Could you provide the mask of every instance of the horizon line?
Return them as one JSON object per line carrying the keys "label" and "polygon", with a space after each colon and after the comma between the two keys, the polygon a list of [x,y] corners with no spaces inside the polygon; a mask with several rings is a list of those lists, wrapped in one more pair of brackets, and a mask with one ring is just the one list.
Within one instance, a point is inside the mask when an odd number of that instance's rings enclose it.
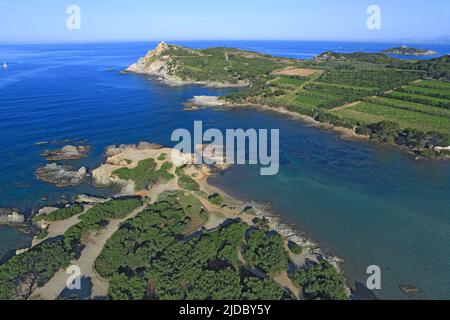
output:
{"label": "horizon line", "polygon": [[81,44],[104,43],[116,43],[159,42],[163,41],[167,43],[176,42],[204,42],[227,41],[246,42],[244,41],[263,42],[331,42],[354,43],[379,43],[383,44],[408,43],[408,44],[441,45],[449,44],[449,42],[429,42],[433,40],[420,40],[394,39],[376,40],[358,39],[352,40],[348,39],[344,40],[336,39],[317,39],[319,40],[311,39],[234,39],[230,38],[216,39],[156,39],[107,39],[85,40],[55,40],[21,41],[6,42],[0,43],[0,46],[11,45],[36,45],[43,44],[41,45],[54,44]]}

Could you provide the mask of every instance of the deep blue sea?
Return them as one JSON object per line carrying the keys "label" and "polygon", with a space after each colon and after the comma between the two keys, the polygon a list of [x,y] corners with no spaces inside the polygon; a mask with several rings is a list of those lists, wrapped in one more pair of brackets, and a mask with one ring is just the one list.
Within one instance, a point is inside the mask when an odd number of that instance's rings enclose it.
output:
{"label": "deep blue sea", "polygon": [[[170,137],[173,130],[179,128],[192,129],[194,120],[203,120],[205,127],[224,128],[279,128],[281,137],[281,171],[276,177],[260,177],[256,167],[238,166],[213,179],[214,183],[243,199],[269,202],[277,212],[332,252],[345,259],[344,268],[346,276],[351,282],[367,282],[366,267],[377,264],[382,269],[382,289],[376,292],[380,298],[406,299],[399,289],[400,284],[422,289],[419,298],[450,298],[450,162],[418,162],[394,148],[367,143],[341,140],[336,134],[311,127],[280,115],[249,109],[230,110],[204,109],[197,112],[184,112],[182,103],[195,95],[211,94],[219,95],[229,91],[195,87],[169,88],[139,76],[118,73],[154,47],[156,43],[92,43],[86,44],[0,45],[0,62],[6,61],[9,70],[0,70],[0,207],[17,207],[27,212],[40,206],[54,203],[62,197],[81,193],[107,194],[113,191],[107,189],[95,189],[87,183],[75,188],[60,189],[36,180],[34,171],[46,162],[39,154],[45,149],[57,148],[69,143],[87,143],[93,148],[89,158],[67,164],[95,168],[103,161],[104,148],[112,144],[135,143],[144,140],[171,146]],[[191,47],[230,46],[281,56],[308,59],[327,50],[346,52],[360,51],[375,52],[401,44],[310,42],[209,41],[205,42],[177,42]],[[31,240],[18,230],[2,227],[0,231],[0,258],[25,245]],[[445,54],[450,52],[450,46],[419,45]]]}

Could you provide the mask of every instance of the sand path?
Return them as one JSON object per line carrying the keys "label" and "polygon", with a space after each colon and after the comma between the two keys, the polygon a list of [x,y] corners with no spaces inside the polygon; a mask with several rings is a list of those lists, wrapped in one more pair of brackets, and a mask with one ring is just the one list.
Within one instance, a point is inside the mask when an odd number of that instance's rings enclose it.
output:
{"label": "sand path", "polygon": [[[96,259],[102,251],[107,241],[119,228],[122,223],[127,220],[134,217],[141,212],[145,208],[147,203],[131,212],[126,218],[119,220],[113,220],[99,233],[91,236],[79,259],[73,262],[72,265],[78,266],[81,271],[81,276],[90,278],[93,286],[91,297],[94,298],[99,298],[107,296],[108,286],[108,282],[100,277],[94,269],[94,264]],[[30,298],[32,299],[55,300],[66,287],[66,281],[69,276],[66,272],[66,270],[59,270],[50,280],[46,285],[35,290]]]}
{"label": "sand path", "polygon": [[283,271],[273,277],[274,281],[278,283],[281,287],[286,288],[293,293],[296,298],[299,299],[301,295],[301,291],[300,288],[295,285],[289,277],[286,271]]}
{"label": "sand path", "polygon": [[[144,203],[141,207],[134,210],[125,218],[120,220],[113,220],[102,230],[98,233],[90,235],[84,239],[85,246],[79,258],[71,264],[80,267],[82,277],[91,279],[92,287],[89,298],[96,299],[107,298],[109,283],[107,279],[103,279],[95,270],[95,261],[103,250],[106,243],[120,227],[122,223],[137,216],[147,205],[155,203],[163,192],[183,190],[178,184],[178,178],[175,172],[175,167],[170,170],[176,178],[164,184],[157,184],[147,191],[136,192],[144,198]],[[224,198],[224,206],[220,207],[213,204],[206,198],[191,192],[202,204],[209,213],[209,221],[201,227],[210,230],[218,228],[225,220],[239,218],[249,225],[253,225],[254,215],[245,212],[241,212],[242,202],[235,199],[221,190],[208,184],[207,180],[212,171],[205,167],[190,167],[187,173],[199,183],[200,189],[209,195],[219,193]],[[66,281],[70,275],[66,274],[66,270],[59,270],[44,286],[35,290],[29,299],[56,300],[66,287]],[[163,151],[167,153],[168,150],[132,150],[128,149],[123,153],[114,157],[119,163],[125,155],[136,165],[140,160],[151,155],[153,158]],[[49,237],[53,237],[63,235],[67,229],[79,222],[79,216],[74,216],[67,220],[53,223],[49,227]],[[300,289],[289,278],[287,273],[283,272],[275,276],[274,280],[281,286],[291,291],[296,297],[300,297]],[[296,256],[296,264],[301,264],[307,256]],[[158,168],[165,160],[157,160]],[[107,168],[121,166],[108,164]],[[102,173],[104,167],[96,171]],[[91,207],[86,206],[84,212]],[[106,178],[111,173],[107,172]]]}
{"label": "sand path", "polygon": [[[99,233],[91,235],[86,245],[81,254],[80,258],[72,263],[80,268],[82,276],[90,278],[92,282],[92,287],[91,298],[103,298],[107,296],[108,290],[108,281],[100,276],[96,271],[94,266],[97,258],[100,254],[109,238],[119,229],[122,223],[137,216],[141,212],[143,211],[148,204],[152,204],[156,202],[160,194],[167,191],[173,191],[180,190],[176,179],[173,179],[165,184],[157,184],[150,190],[143,193],[146,198],[144,205],[132,211],[126,218],[119,220],[111,220],[109,224]],[[57,298],[66,287],[66,282],[69,275],[63,270],[59,270],[44,286],[39,288],[34,291],[30,299],[34,299],[53,300]],[[73,225],[79,222],[78,215],[67,220],[52,224],[49,228],[49,235],[56,236],[63,235],[65,231]]]}

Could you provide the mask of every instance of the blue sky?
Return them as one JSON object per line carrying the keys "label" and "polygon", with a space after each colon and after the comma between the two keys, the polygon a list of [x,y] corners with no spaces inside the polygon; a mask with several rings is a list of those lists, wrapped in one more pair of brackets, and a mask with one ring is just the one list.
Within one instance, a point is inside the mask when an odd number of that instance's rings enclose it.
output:
{"label": "blue sky", "polygon": [[[450,35],[450,0],[442,0],[275,0],[114,0],[0,0],[0,43],[25,42],[144,40],[219,40],[226,39],[241,40],[327,40],[372,41],[427,39]],[[368,5],[376,4],[381,8],[382,30],[369,31],[365,23],[369,16],[366,12]],[[66,26],[67,15],[66,10],[70,4],[78,5],[81,10],[81,30],[68,30]]]}

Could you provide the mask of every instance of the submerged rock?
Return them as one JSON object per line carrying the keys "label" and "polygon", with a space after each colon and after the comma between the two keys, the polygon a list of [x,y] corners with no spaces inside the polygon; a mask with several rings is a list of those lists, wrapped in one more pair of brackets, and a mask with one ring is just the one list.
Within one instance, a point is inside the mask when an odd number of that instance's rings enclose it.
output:
{"label": "submerged rock", "polygon": [[70,160],[79,159],[87,156],[90,150],[90,146],[77,146],[67,145],[68,146],[64,146],[62,149],[54,150],[47,150],[42,153],[42,157],[43,155],[47,160],[51,161]]}
{"label": "submerged rock", "polygon": [[7,224],[16,225],[23,224],[25,221],[25,217],[24,215],[20,213],[18,209],[8,208],[0,208],[0,225],[3,224]]}
{"label": "submerged rock", "polygon": [[87,170],[84,166],[77,171],[72,171],[66,167],[64,167],[55,163],[53,163],[37,169],[36,174],[37,178],[48,183],[54,184],[59,187],[77,186],[82,183],[84,179],[88,176]]}
{"label": "submerged rock", "polygon": [[406,285],[402,285],[398,287],[400,288],[400,290],[405,294],[409,296],[412,295],[420,293],[422,291],[419,288],[411,286]]}

